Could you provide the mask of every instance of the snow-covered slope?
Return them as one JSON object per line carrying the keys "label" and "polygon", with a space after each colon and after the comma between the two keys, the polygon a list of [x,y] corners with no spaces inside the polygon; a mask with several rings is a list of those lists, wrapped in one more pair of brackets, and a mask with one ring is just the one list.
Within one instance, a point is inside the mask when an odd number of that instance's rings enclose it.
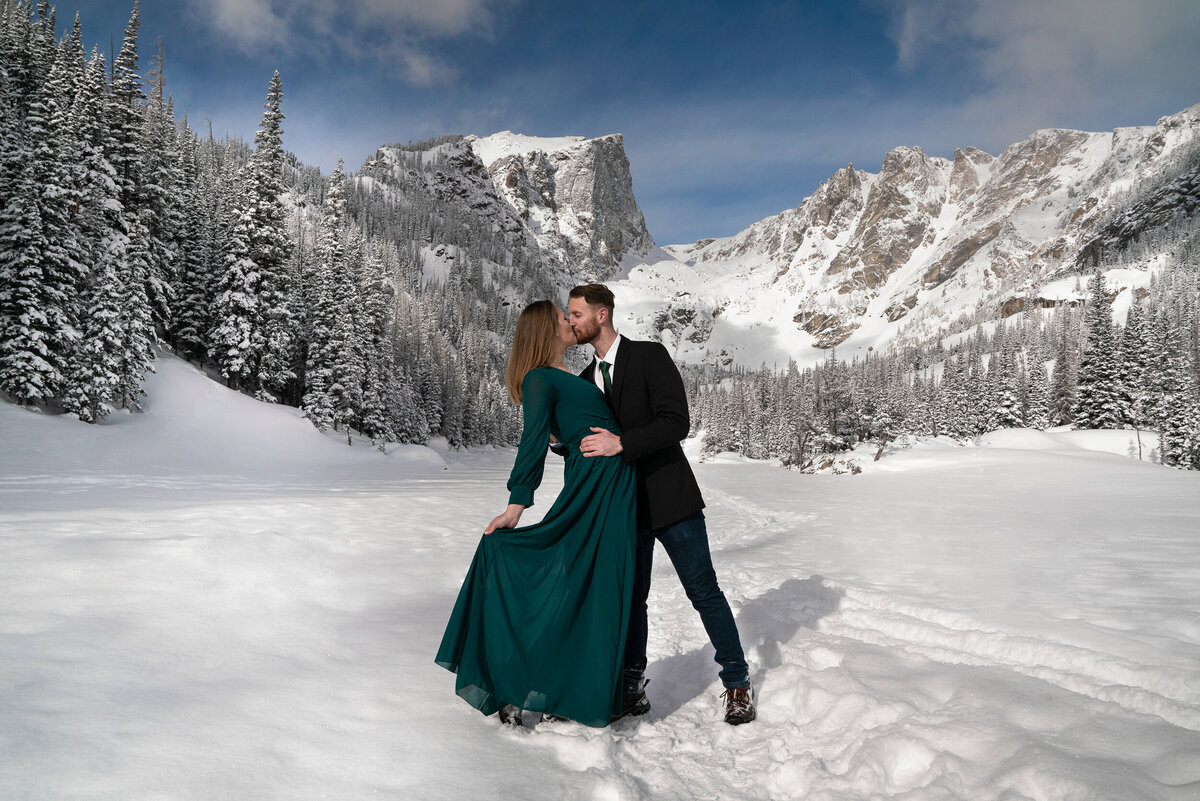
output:
{"label": "snow-covered slope", "polygon": [[[997,432],[966,448],[939,439],[890,453],[858,477],[810,476],[753,463],[698,465],[717,572],[734,609],[760,698],[758,721],[735,729],[721,722],[718,671],[701,625],[665,558],[656,561],[651,597],[650,714],[597,731],[566,722],[505,731],[454,696],[452,676],[432,663],[437,644],[484,524],[504,506],[512,451],[447,452],[411,446],[386,455],[319,434],[287,407],[267,406],[228,390],[166,355],[147,382],[147,411],[89,427],[0,403],[0,798],[9,799],[466,799],[715,799],[843,801],[882,799],[1185,801],[1200,793],[1200,539],[1200,476],[1138,460],[1134,432]],[[551,461],[534,515],[561,486],[561,466]]]}
{"label": "snow-covered slope", "polygon": [[1018,310],[1025,297],[1060,274],[1086,266],[1106,251],[1118,251],[1140,234],[1195,214],[1200,198],[1200,105],[1145,126],[1106,133],[1044,129],[992,156],[974,148],[956,150],[953,161],[929,156],[914,146],[890,151],[877,175],[846,166],[797,207],[757,223],[734,236],[663,248],[668,256],[646,262],[615,289],[625,329],[647,335],[665,328],[664,339],[682,360],[721,359],[751,364],[822,359],[821,349],[835,346],[846,356],[905,338],[920,342],[936,335],[960,315],[985,308],[997,317]]}

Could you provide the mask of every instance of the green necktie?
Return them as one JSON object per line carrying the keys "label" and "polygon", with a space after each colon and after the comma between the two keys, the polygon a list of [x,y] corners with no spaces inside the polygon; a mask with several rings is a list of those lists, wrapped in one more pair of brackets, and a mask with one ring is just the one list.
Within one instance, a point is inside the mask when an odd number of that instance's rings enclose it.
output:
{"label": "green necktie", "polygon": [[606,399],[611,399],[612,391],[612,387],[609,370],[610,370],[610,364],[605,361],[600,361],[599,366],[602,373],[604,388],[604,392]]}

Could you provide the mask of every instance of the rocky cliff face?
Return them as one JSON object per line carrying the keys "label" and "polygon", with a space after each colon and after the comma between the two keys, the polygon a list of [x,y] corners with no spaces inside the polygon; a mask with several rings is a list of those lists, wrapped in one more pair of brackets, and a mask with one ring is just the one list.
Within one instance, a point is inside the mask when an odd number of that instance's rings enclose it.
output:
{"label": "rocky cliff face", "polygon": [[631,173],[620,133],[589,140],[578,137],[541,139],[504,132],[485,138],[467,137],[467,142],[486,167],[496,193],[528,228],[546,253],[582,280],[608,281],[620,271],[624,260],[648,255],[654,246],[633,193]]}
{"label": "rocky cliff face", "polygon": [[651,336],[656,325],[665,327],[664,338],[684,360],[713,357],[750,363],[820,358],[819,349],[866,350],[910,337],[917,340],[934,335],[961,314],[992,308],[998,318],[1006,303],[1029,294],[1056,276],[1092,263],[1100,254],[1118,249],[1154,227],[1193,218],[1200,199],[1200,105],[1160,120],[1154,127],[1118,129],[1108,134],[1042,129],[994,157],[975,148],[957,149],[952,160],[925,155],[919,148],[900,147],[887,154],[878,174],[861,171],[848,164],[795,208],[755,224],[735,236],[664,248],[676,260],[643,264],[618,287],[618,302],[627,299],[626,327]]}
{"label": "rocky cliff face", "polygon": [[633,194],[629,164],[620,134],[591,139],[572,137],[553,139],[526,137],[506,132],[489,137],[449,137],[418,151],[399,147],[383,147],[360,169],[359,177],[380,183],[401,198],[412,192],[434,199],[451,213],[475,219],[480,226],[504,235],[508,250],[520,254],[522,263],[537,263],[549,277],[547,283],[567,287],[582,281],[607,281],[655,248]]}

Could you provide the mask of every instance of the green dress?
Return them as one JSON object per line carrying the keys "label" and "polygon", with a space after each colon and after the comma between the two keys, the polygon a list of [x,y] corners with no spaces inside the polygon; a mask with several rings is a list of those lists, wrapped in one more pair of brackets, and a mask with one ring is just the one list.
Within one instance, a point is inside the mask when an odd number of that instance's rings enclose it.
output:
{"label": "green dress", "polygon": [[634,563],[636,490],[633,467],[616,457],[583,457],[578,446],[593,426],[620,433],[601,391],[593,383],[560,369],[547,367],[530,370],[523,382],[524,431],[508,484],[510,503],[533,505],[533,492],[541,482],[550,432],[568,446],[563,489],[541,523],[482,536],[436,655],[436,663],[456,673],[456,693],[485,714],[493,714],[505,702],[527,710],[557,714],[590,726],[605,726],[619,706],[618,692],[631,599]]}

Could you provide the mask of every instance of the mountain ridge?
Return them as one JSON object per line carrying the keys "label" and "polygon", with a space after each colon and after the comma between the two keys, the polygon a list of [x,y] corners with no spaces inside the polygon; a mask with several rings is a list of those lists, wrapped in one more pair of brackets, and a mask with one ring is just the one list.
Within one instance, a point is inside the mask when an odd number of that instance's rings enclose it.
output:
{"label": "mountain ridge", "polygon": [[617,327],[635,337],[660,339],[683,362],[810,364],[822,360],[833,347],[844,355],[930,341],[954,332],[964,318],[997,319],[1018,312],[1028,301],[1042,308],[1065,302],[1060,280],[1127,251],[1136,242],[1174,225],[1193,238],[1200,192],[1200,107],[1200,103],[1147,126],[1120,127],[1106,133],[1044,128],[992,155],[973,146],[956,147],[951,158],[929,155],[920,146],[900,145],[886,154],[877,173],[846,164],[794,207],[753,223],[734,235],[656,247],[637,203],[623,135],[536,137],[505,131],[487,136],[448,137],[423,149],[418,157],[436,168],[416,171],[403,166],[412,155],[399,146],[379,149],[360,174],[389,181],[423,180],[426,190],[467,214],[483,217],[530,270],[540,271],[537,286],[550,295],[585,281],[607,281],[617,297]]}
{"label": "mountain ridge", "polygon": [[[910,338],[938,336],[956,318],[985,307],[1000,317],[1014,301],[1065,274],[1090,268],[1104,253],[1126,247],[1137,237],[1181,219],[1194,228],[1194,210],[1200,197],[1200,104],[1146,126],[1117,128],[1107,133],[1042,128],[994,156],[974,147],[956,148],[953,159],[926,155],[919,146],[900,146],[887,153],[877,174],[846,165],[793,208],[759,221],[732,236],[663,247],[672,259],[643,263],[615,288],[619,303],[631,309],[618,320],[641,336],[660,334],[681,361],[717,360],[757,365],[765,354],[785,363],[790,356],[811,364],[833,347],[867,351]],[[1110,223],[1157,190],[1156,200],[1118,225]]]}

